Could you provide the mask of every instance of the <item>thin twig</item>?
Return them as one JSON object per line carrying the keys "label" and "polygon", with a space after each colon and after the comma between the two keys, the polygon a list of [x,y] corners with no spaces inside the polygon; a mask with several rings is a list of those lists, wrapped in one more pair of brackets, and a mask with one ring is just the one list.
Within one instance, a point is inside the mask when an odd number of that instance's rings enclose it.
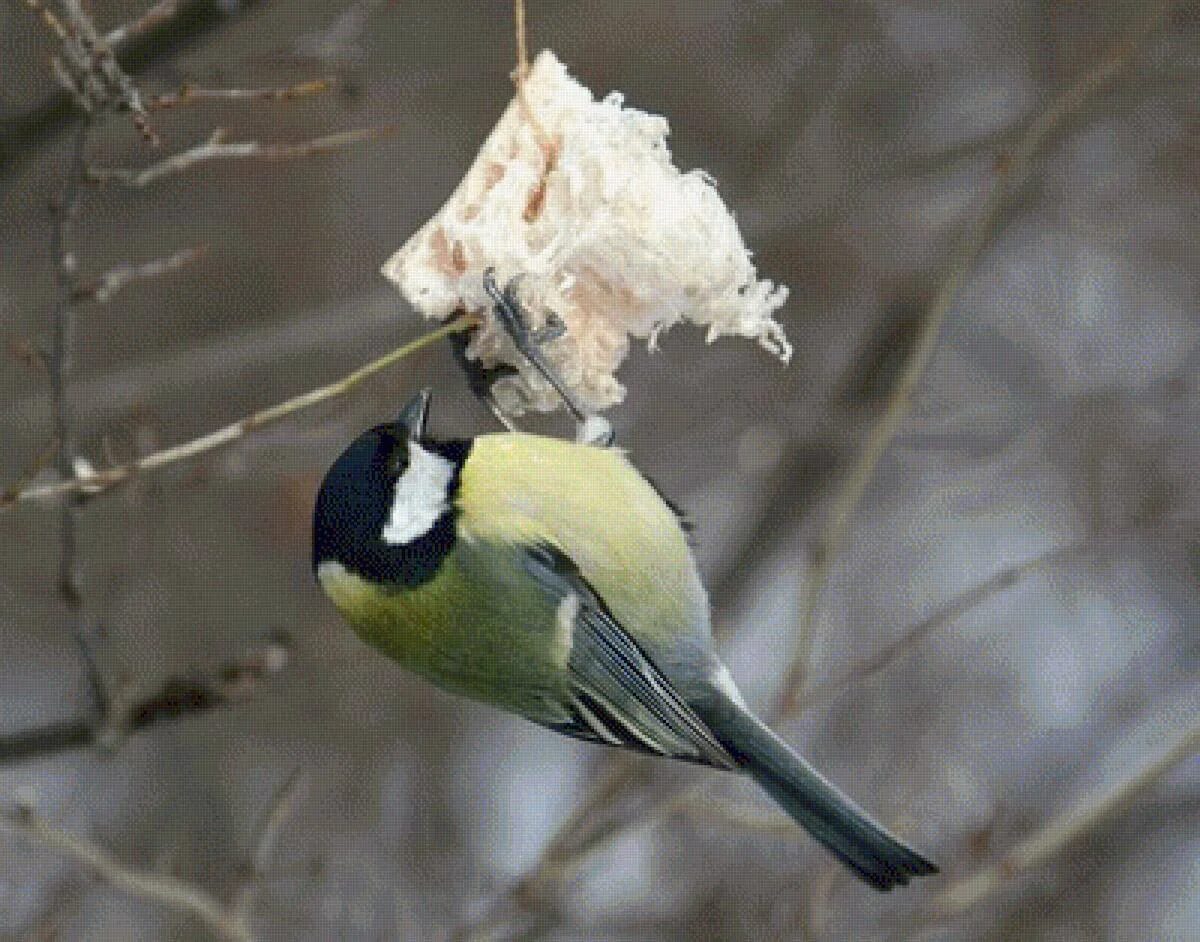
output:
{"label": "thin twig", "polygon": [[1098,93],[1115,81],[1131,63],[1137,50],[1173,4],[1167,2],[1145,18],[1100,61],[1055,98],[1027,126],[1009,153],[996,163],[990,188],[982,198],[979,210],[954,251],[945,274],[919,328],[913,349],[879,419],[870,431],[860,453],[834,497],[827,518],[813,551],[813,565],[803,593],[799,632],[779,696],[779,712],[785,716],[793,711],[803,695],[815,636],[817,612],[832,569],[843,548],[855,512],[881,460],[908,415],[916,391],[935,350],[943,322],[968,275],[998,227],[1007,205],[1027,180],[1035,162],[1049,140]]}
{"label": "thin twig", "polygon": [[203,259],[208,254],[208,245],[201,244],[180,250],[170,255],[134,265],[127,263],[112,268],[93,281],[79,285],[75,290],[75,300],[88,300],[100,303],[106,303],[122,290],[137,282],[151,279],[180,270]]}
{"label": "thin twig", "polygon": [[0,511],[22,501],[50,499],[72,494],[93,494],[108,490],[137,476],[227,445],[297,412],[345,395],[369,378],[444,337],[473,325],[476,321],[472,315],[462,315],[334,381],[249,415],[201,437],[150,454],[122,465],[111,467],[80,477],[73,470],[67,479],[51,484],[8,489],[0,503]]}
{"label": "thin twig", "polygon": [[1178,764],[1200,752],[1200,721],[1196,723],[1157,757],[1124,781],[1096,792],[1077,806],[1049,823],[981,871],[950,886],[936,899],[935,908],[942,916],[953,916],[964,912],[1012,883],[1017,876],[1047,862],[1079,838],[1122,811],[1141,793],[1153,785]]}
{"label": "thin twig", "polygon": [[[1098,551],[1136,534],[1145,528],[1139,526],[1112,533],[1098,539],[1090,539],[1054,548],[1016,564],[1002,568],[990,577],[953,597],[928,617],[910,626],[876,652],[852,664],[843,675],[824,682],[810,689],[791,717],[796,720],[810,710],[830,701],[887,669],[918,648],[937,633],[953,627],[963,615],[1016,586],[1031,575],[1050,570],[1063,563]],[[701,790],[697,789],[664,806],[656,806],[652,811],[656,815],[677,811],[695,812],[711,818],[744,818],[743,813],[728,806],[701,800]],[[1187,520],[1164,525],[1184,533],[1194,532],[1195,524]],[[770,819],[786,829],[790,819],[780,815]],[[762,826],[774,828],[774,824],[765,821]],[[771,716],[773,722],[781,717]]]}
{"label": "thin twig", "polygon": [[[73,145],[65,185],[57,207],[58,218],[54,227],[52,250],[61,297],[53,313],[52,336],[48,362],[51,384],[51,405],[54,438],[58,446],[56,465],[61,476],[74,475],[75,434],[67,393],[74,366],[75,328],[78,258],[71,245],[71,232],[77,218],[81,202],[91,128],[90,118],[85,117],[79,125]],[[78,577],[77,540],[77,501],[66,501],[61,511],[58,582],[59,594],[72,613],[77,618],[81,602]]]}
{"label": "thin twig", "polygon": [[516,38],[517,60],[516,73],[518,86],[528,77],[529,67],[526,20],[526,13],[524,0],[514,0],[514,22]]}
{"label": "thin twig", "polygon": [[525,90],[525,85],[530,69],[528,54],[526,15],[524,0],[514,0],[514,21],[517,51],[517,63],[512,76],[520,109],[534,133],[539,148],[543,153],[546,163],[542,174],[543,178],[555,167],[559,150],[529,103]]}
{"label": "thin twig", "polygon": [[[122,64],[131,75],[150,71],[213,40],[236,24],[250,17],[265,4],[265,0],[241,0],[237,3],[219,3],[212,0],[181,0],[178,15],[155,25],[142,33],[128,36],[126,41],[111,46],[122,58]],[[24,108],[10,113],[0,125],[0,175],[11,172],[26,155],[57,139],[57,135],[76,119],[72,92],[54,92],[39,97]],[[30,5],[36,8],[40,5],[36,1]]]}
{"label": "thin twig", "polygon": [[139,89],[117,61],[110,45],[101,34],[79,0],[62,0],[60,17],[50,16],[41,4],[27,0],[27,4],[42,13],[44,20],[61,40],[61,51],[53,60],[56,75],[84,113],[91,114],[107,110],[125,110],[131,114],[135,125],[149,142],[157,144],[159,139],[148,121],[146,111]]}
{"label": "thin twig", "polygon": [[304,790],[305,779],[302,767],[297,766],[287,777],[262,815],[256,829],[247,873],[230,906],[230,911],[246,923],[250,921],[258,892],[265,879],[281,833],[294,813]]}
{"label": "thin twig", "polygon": [[556,831],[540,855],[538,866],[540,877],[522,881],[527,891],[536,889],[545,876],[560,870],[572,860],[586,853],[587,848],[604,837],[609,829],[601,821],[604,813],[626,789],[643,780],[646,772],[646,759],[635,755],[618,754],[614,756],[604,774]]}
{"label": "thin twig", "polygon": [[109,31],[104,38],[109,48],[115,48],[159,26],[178,15],[183,4],[180,0],[161,0],[136,18]]}
{"label": "thin twig", "polygon": [[601,779],[593,785],[543,848],[536,862],[489,904],[484,912],[473,919],[461,922],[448,935],[450,942],[469,942],[485,938],[523,912],[536,909],[544,904],[544,891],[547,885],[561,878],[572,862],[580,860],[598,843],[605,840],[618,825],[613,822],[600,823],[606,809],[638,779],[645,766],[640,757],[618,753],[613,758]]}
{"label": "thin twig", "polygon": [[46,468],[53,463],[59,453],[59,444],[57,439],[52,438],[38,451],[17,480],[0,491],[0,509],[17,499],[17,495],[23,490],[31,486],[30,482],[35,478]]}
{"label": "thin twig", "polygon": [[60,18],[40,0],[25,0],[26,6],[38,14],[45,26],[54,33],[56,38],[64,42],[68,39],[69,35],[67,28]]}
{"label": "thin twig", "polygon": [[298,83],[289,86],[251,89],[231,88],[214,89],[200,87],[187,82],[176,92],[156,95],[148,99],[146,106],[149,111],[159,111],[201,102],[214,101],[245,102],[268,101],[289,101],[326,92],[333,87],[333,79],[322,78]]}
{"label": "thin twig", "polygon": [[328,152],[381,137],[395,130],[395,126],[387,125],[339,132],[304,141],[291,143],[263,143],[255,141],[225,142],[223,129],[217,129],[206,142],[142,169],[115,167],[88,167],[88,178],[97,182],[114,182],[133,187],[144,187],[165,177],[180,173],[198,164],[218,160],[250,159],[272,161],[303,158]]}
{"label": "thin twig", "polygon": [[[71,234],[79,213],[84,186],[89,142],[94,128],[94,117],[84,113],[77,130],[63,193],[57,207],[58,218],[54,227],[52,251],[60,294],[53,316],[52,337],[48,361],[51,389],[53,435],[57,448],[55,464],[60,476],[74,476],[77,464],[76,430],[68,394],[74,368],[79,259],[71,244]],[[80,506],[78,495],[70,495],[61,505],[59,530],[58,594],[66,609],[71,635],[84,658],[87,699],[92,718],[105,716],[110,696],[97,663],[92,657],[85,616],[78,534]]]}
{"label": "thin twig", "polygon": [[[829,701],[851,687],[883,671],[927,640],[930,636],[955,624],[963,615],[1016,585],[1026,577],[1051,568],[1068,560],[1097,550],[1097,541],[1082,541],[1053,549],[1022,562],[1001,569],[987,579],[952,598],[928,617],[910,626],[874,653],[852,664],[843,676],[829,680],[811,688],[793,712],[795,716],[820,703]],[[1121,534],[1113,534],[1115,540]]]}
{"label": "thin twig", "polygon": [[197,919],[223,938],[235,942],[254,942],[254,936],[249,926],[204,889],[171,876],[139,869],[124,864],[106,850],[87,840],[53,826],[27,808],[0,812],[0,832],[52,849],[77,862],[114,888],[130,895],[149,900]]}
{"label": "thin twig", "polygon": [[109,725],[100,729],[91,717],[68,720],[0,737],[0,765],[33,760],[68,750],[101,744],[110,745],[114,739],[145,730],[152,726],[241,702],[254,695],[268,678],[284,669],[288,662],[288,639],[279,635],[259,645],[246,655],[226,662],[206,671],[194,670],[169,678],[152,692],[104,710]]}
{"label": "thin twig", "polygon": [[6,341],[6,353],[14,360],[32,372],[47,375],[49,371],[46,357],[43,352],[39,350],[27,338],[13,336]]}

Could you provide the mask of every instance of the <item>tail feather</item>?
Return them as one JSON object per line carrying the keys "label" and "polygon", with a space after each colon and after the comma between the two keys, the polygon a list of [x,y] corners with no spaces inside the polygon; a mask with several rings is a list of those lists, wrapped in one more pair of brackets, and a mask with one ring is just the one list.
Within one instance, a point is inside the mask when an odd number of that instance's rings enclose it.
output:
{"label": "tail feather", "polygon": [[882,891],[907,884],[912,877],[938,873],[936,865],[886,831],[829,782],[748,711],[721,695],[711,703],[696,708],[714,734],[743,768],[794,819],[863,881]]}

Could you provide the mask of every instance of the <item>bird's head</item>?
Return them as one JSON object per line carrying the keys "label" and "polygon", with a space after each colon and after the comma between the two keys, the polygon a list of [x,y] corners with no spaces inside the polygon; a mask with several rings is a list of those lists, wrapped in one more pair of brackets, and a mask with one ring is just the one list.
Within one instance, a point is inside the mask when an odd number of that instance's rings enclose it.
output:
{"label": "bird's head", "polygon": [[407,404],[396,420],[367,429],[342,452],[323,479],[316,502],[313,526],[313,567],[318,573],[322,565],[331,562],[369,581],[385,585],[412,586],[430,579],[454,542],[454,499],[460,471],[470,446],[468,442],[436,442],[425,434],[431,393],[424,389]]}

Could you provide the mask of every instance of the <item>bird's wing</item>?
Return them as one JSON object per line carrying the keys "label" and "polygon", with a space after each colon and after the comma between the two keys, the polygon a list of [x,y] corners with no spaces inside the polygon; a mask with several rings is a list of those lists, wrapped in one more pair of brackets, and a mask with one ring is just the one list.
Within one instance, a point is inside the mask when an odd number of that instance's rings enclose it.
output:
{"label": "bird's wing", "polygon": [[569,630],[571,643],[568,661],[571,683],[567,719],[550,725],[558,731],[582,739],[724,768],[734,768],[737,764],[705,724],[608,609],[569,557],[556,547],[541,544],[526,550],[526,567],[531,576],[556,599],[564,630]]}

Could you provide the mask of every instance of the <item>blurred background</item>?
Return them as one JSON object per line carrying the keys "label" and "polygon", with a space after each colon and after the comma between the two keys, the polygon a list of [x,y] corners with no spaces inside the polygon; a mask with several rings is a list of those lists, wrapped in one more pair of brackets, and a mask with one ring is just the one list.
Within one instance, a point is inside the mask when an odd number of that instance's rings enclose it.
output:
{"label": "blurred background", "polygon": [[[1198,340],[1200,336],[1200,15],[1194,2],[1164,7],[1096,0],[640,3],[531,0],[530,49],[552,48],[585,85],[670,119],[676,164],[712,172],[765,276],[792,287],[782,318],[797,353],[786,369],[751,344],[677,327],[654,353],[635,348],[621,376],[629,397],[609,415],[634,459],[689,511],[725,657],[748,699],[836,782],[941,864],[944,875],[883,897],[847,878],[752,786],[706,770],[615,757],[434,690],[359,643],[316,589],[308,564],[311,502],[324,470],[345,443],[427,384],[436,390],[432,428],[456,436],[494,428],[441,343],[343,397],[86,501],[73,516],[77,593],[61,589],[62,504],[24,500],[0,514],[0,937],[4,939],[677,939],[1182,940],[1200,937],[1200,533]],[[84,183],[65,242],[79,269],[61,273],[63,200],[81,116],[49,64],[63,46],[34,10],[16,0],[0,5],[0,482],[54,482],[56,440],[101,468],[183,441],[337,377],[426,329],[377,268],[448,196],[512,94],[513,14],[511,3],[187,2],[116,46],[118,69],[144,98],[196,86],[261,90],[329,77],[332,90],[291,100],[201,101],[150,113],[157,149],[120,112],[92,118],[88,164],[143,168],[227,129],[227,140],[296,143],[361,127],[386,134],[292,160],[211,160],[140,186]],[[823,530],[929,321],[941,309],[946,319],[912,402],[831,554]],[[145,880],[176,879],[226,907],[227,925],[114,882],[27,834],[43,826],[97,846]],[[203,245],[206,253],[99,299],[94,286],[104,273]],[[150,2],[85,3],[101,34],[145,13]],[[801,691],[787,711],[772,708],[798,679]],[[53,355],[65,317],[71,358]]]}

